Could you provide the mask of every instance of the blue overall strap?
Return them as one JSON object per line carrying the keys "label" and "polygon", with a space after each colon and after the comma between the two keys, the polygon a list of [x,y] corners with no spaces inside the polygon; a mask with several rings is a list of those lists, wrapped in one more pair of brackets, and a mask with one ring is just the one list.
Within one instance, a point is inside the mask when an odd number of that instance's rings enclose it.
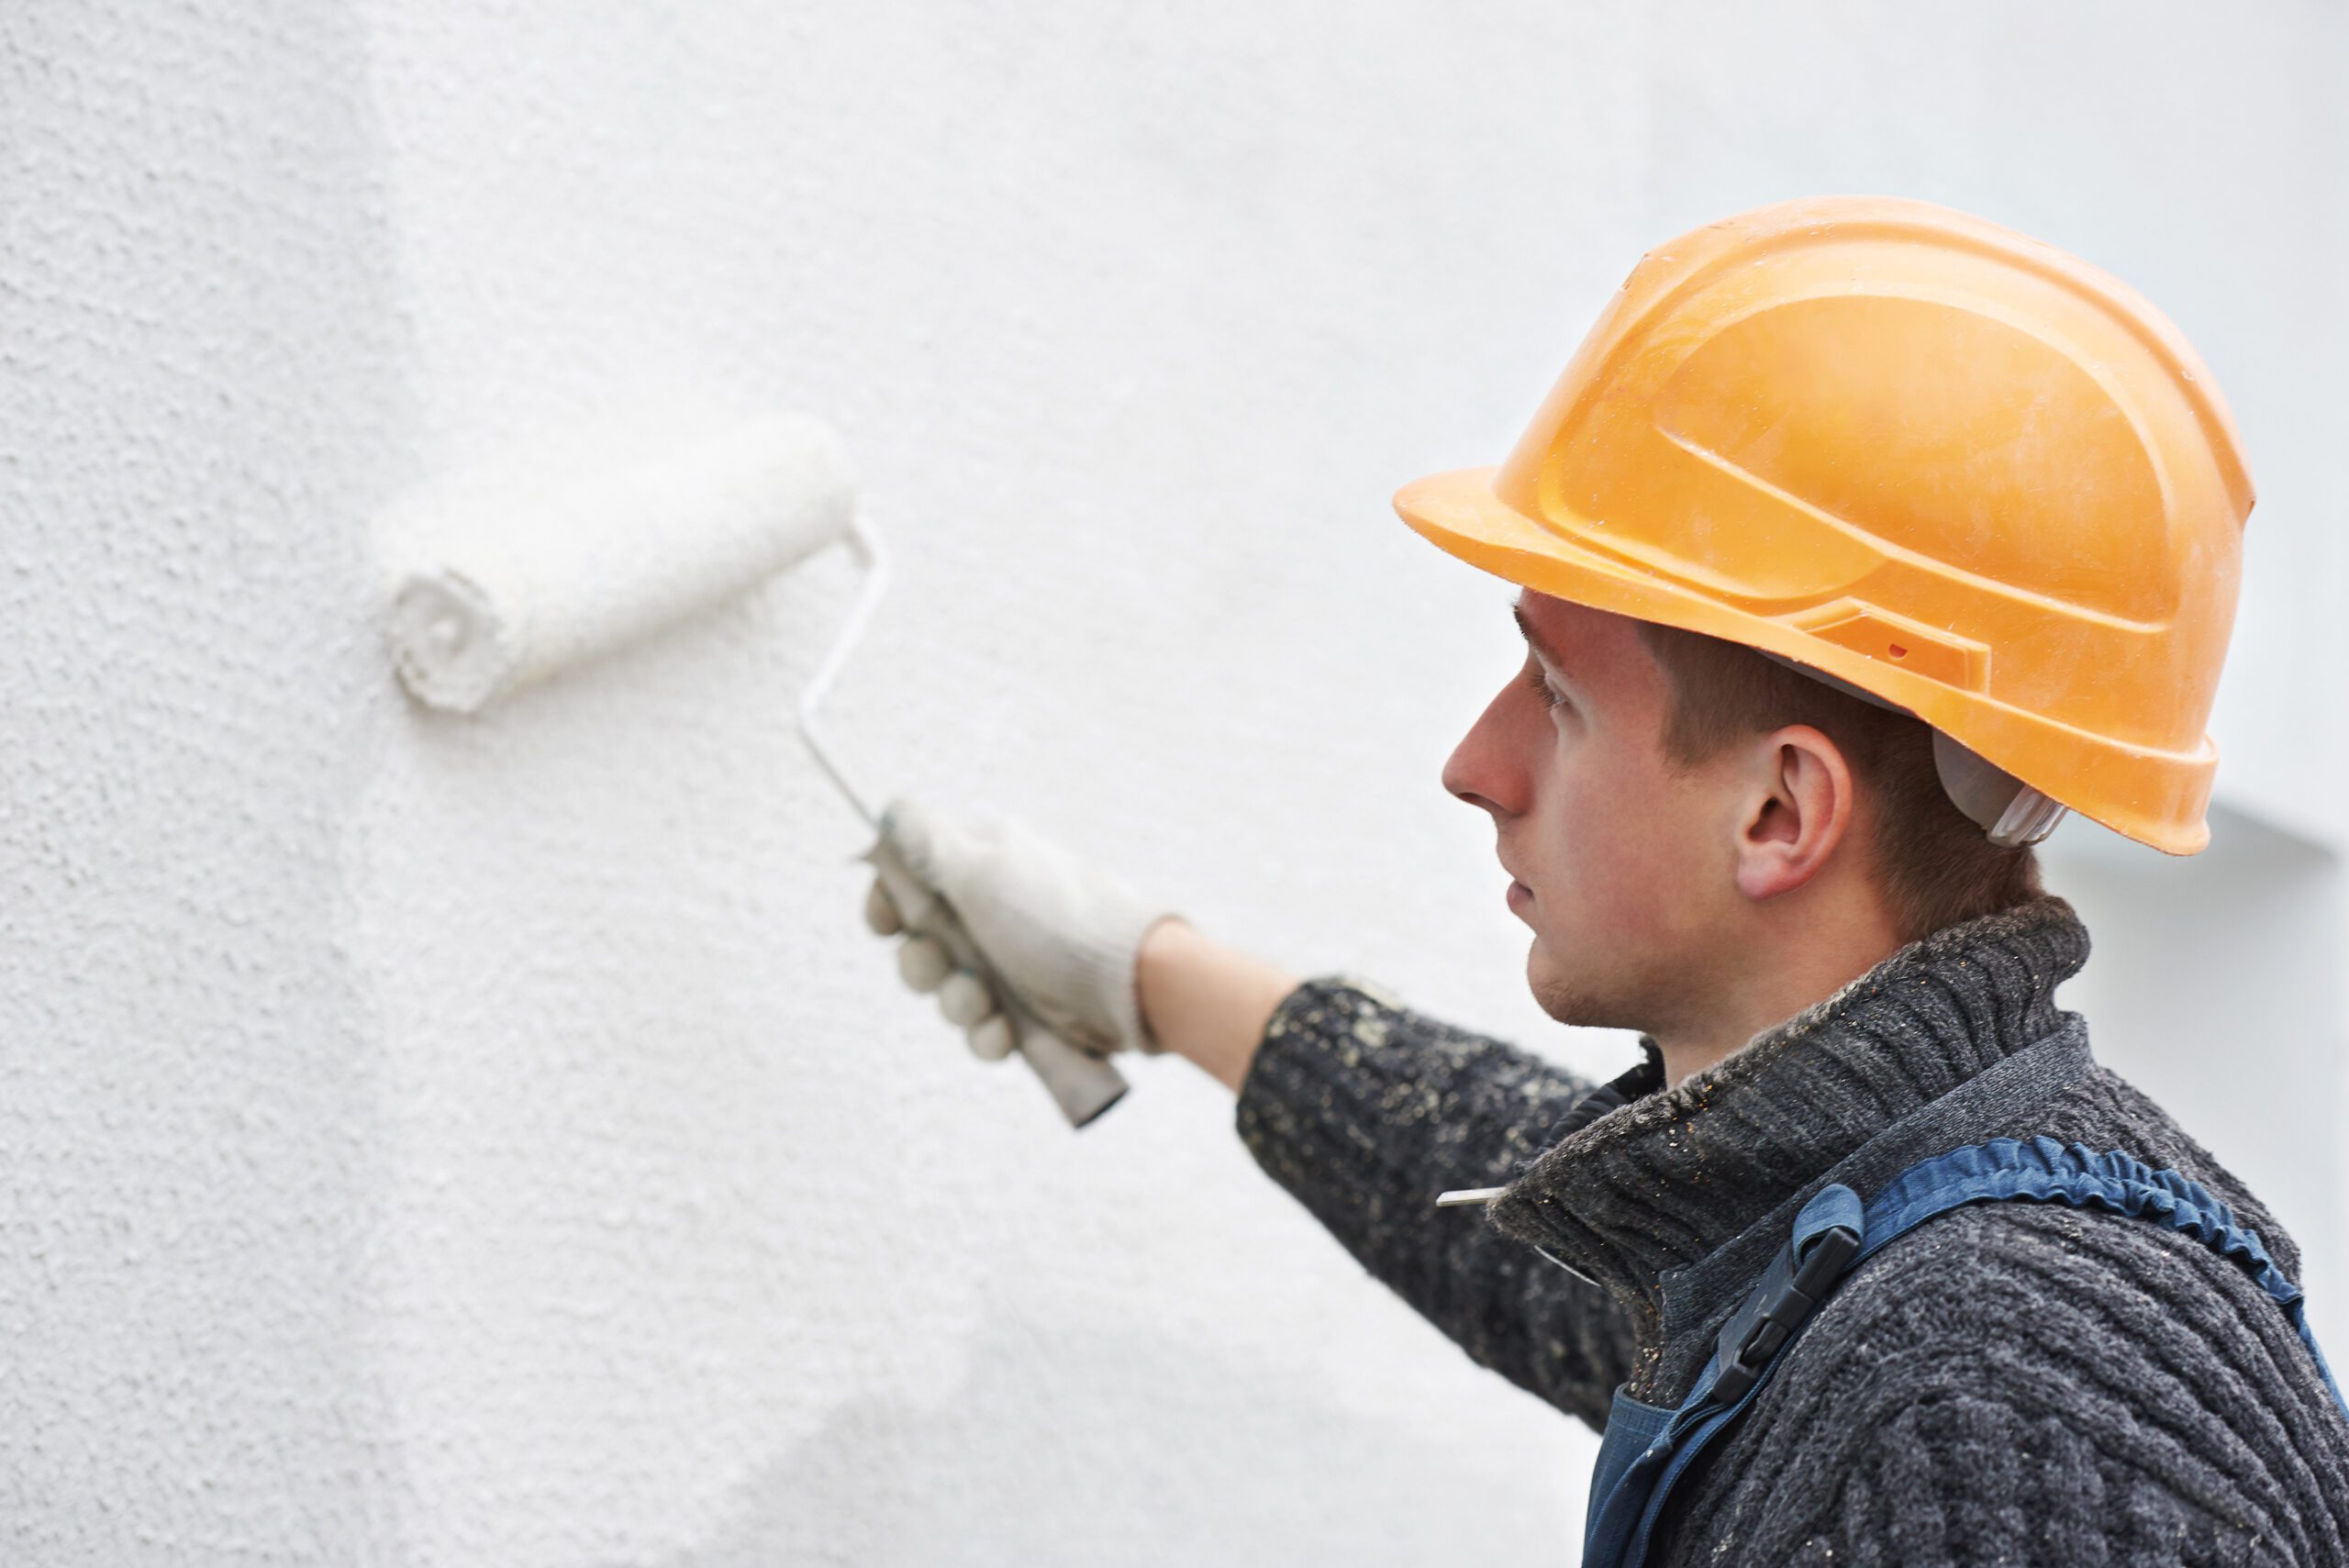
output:
{"label": "blue overall strap", "polygon": [[1741,1415],[1766,1375],[1774,1359],[1847,1270],[1864,1240],[1862,1205],[1850,1188],[1834,1184],[1817,1194],[1798,1216],[1792,1237],[1719,1336],[1714,1353],[1679,1408],[1668,1411],[1642,1404],[1619,1392],[1604,1435],[1590,1494],[1583,1559],[1586,1568],[1630,1568],[1643,1562],[1651,1532],[1671,1489],[1711,1440]]}
{"label": "blue overall strap", "polygon": [[2083,1144],[2064,1145],[2045,1137],[2023,1140],[2000,1139],[1953,1151],[1915,1164],[1891,1180],[1866,1206],[1865,1240],[1854,1264],[1917,1225],[1950,1209],[1980,1201],[2019,1199],[2094,1207],[2151,1220],[2193,1237],[2238,1265],[2277,1304],[2307,1348],[2328,1391],[2347,1416],[2349,1408],[2307,1321],[2303,1292],[2274,1262],[2255,1231],[2240,1222],[2229,1205],[2174,1170],[2154,1170],[2118,1150],[2098,1154]]}
{"label": "blue overall strap", "polygon": [[2021,1199],[2100,1207],[2161,1223],[2195,1238],[2243,1268],[2285,1311],[2344,1416],[2349,1410],[2306,1321],[2302,1292],[2278,1270],[2254,1231],[2240,1224],[2229,1206],[2174,1170],[2156,1171],[2117,1151],[2102,1154],[2043,1138],[2026,1141],[2000,1139],[1930,1157],[1896,1175],[1865,1207],[1852,1189],[1839,1184],[1821,1189],[1798,1214],[1791,1238],[1719,1335],[1713,1353],[1683,1404],[1670,1411],[1616,1396],[1622,1441],[1611,1415],[1593,1482],[1583,1557],[1585,1568],[1639,1568],[1671,1491],[1711,1441],[1739,1418],[1821,1301],[1854,1266],[1911,1229],[1954,1208],[1978,1202]]}

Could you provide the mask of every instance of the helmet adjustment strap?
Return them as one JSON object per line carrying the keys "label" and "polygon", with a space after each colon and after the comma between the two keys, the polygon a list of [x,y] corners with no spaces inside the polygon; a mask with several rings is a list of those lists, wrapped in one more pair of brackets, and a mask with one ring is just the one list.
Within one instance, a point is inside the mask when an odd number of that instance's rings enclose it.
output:
{"label": "helmet adjustment strap", "polygon": [[[2022,848],[2043,842],[2067,814],[2069,809],[1937,728],[1932,730],[1935,768],[1945,795],[1963,815],[1985,829],[1990,843],[2001,848]],[[1787,657],[1757,649],[1763,657],[1872,706],[1914,719],[1914,712],[1820,669]]]}

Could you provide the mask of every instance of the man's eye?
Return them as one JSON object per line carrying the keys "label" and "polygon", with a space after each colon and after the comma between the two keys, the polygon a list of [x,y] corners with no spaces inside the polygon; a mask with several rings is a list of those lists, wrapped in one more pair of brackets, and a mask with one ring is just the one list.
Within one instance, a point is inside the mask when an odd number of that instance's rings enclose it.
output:
{"label": "man's eye", "polygon": [[1525,676],[1525,684],[1542,697],[1547,706],[1553,709],[1564,706],[1567,699],[1549,687],[1545,674],[1538,662],[1529,661]]}

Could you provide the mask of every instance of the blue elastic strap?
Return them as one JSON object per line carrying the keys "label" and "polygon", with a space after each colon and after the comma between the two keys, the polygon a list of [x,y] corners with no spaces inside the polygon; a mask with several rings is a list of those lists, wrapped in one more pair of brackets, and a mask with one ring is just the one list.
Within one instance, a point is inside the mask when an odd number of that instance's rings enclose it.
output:
{"label": "blue elastic strap", "polygon": [[1891,1181],[1866,1205],[1865,1240],[1854,1265],[1911,1228],[1950,1209],[1983,1201],[2018,1199],[2099,1207],[2163,1224],[2193,1237],[2238,1265],[2278,1304],[2312,1358],[2328,1390],[2348,1416],[2349,1407],[2307,1322],[2303,1292],[2275,1264],[2255,1231],[2241,1224],[2229,1205],[2174,1170],[2157,1171],[2117,1150],[2099,1154],[2081,1143],[2065,1146],[2044,1137],[2023,1140],[1999,1139],[1946,1152],[1911,1166]]}
{"label": "blue elastic strap", "polygon": [[[2229,1206],[2176,1171],[2153,1169],[2125,1154],[2037,1138],[1993,1140],[1920,1161],[1896,1176],[1865,1206],[1850,1187],[1831,1184],[1810,1198],[1796,1219],[1791,1238],[1720,1333],[1712,1355],[1682,1405],[1670,1411],[1634,1403],[1625,1434],[1609,1426],[1608,1437],[1632,1436],[1640,1451],[1627,1455],[1622,1443],[1604,1443],[1586,1530],[1585,1568],[1639,1568],[1653,1532],[1675,1484],[1714,1440],[1739,1418],[1809,1322],[1812,1310],[1849,1270],[1915,1227],[1951,1209],[1980,1202],[2020,1199],[2095,1207],[2154,1221],[2192,1236],[2243,1268],[2283,1309],[2345,1418],[2349,1408],[2307,1323],[2303,1293],[2276,1266],[2254,1230],[2241,1225]],[[1773,1321],[1787,1321],[1782,1333],[1768,1328]]]}

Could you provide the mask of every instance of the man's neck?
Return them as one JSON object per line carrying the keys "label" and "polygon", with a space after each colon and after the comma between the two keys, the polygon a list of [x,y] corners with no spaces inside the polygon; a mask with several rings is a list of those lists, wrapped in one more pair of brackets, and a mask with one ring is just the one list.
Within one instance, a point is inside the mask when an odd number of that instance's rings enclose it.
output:
{"label": "man's neck", "polygon": [[1820,924],[1783,941],[1756,940],[1741,948],[1742,963],[1718,965],[1723,982],[1708,991],[1703,1016],[1687,1027],[1652,1032],[1662,1053],[1667,1087],[1719,1063],[1761,1033],[1831,995],[1891,956],[1904,944],[1887,920],[1871,911]]}

